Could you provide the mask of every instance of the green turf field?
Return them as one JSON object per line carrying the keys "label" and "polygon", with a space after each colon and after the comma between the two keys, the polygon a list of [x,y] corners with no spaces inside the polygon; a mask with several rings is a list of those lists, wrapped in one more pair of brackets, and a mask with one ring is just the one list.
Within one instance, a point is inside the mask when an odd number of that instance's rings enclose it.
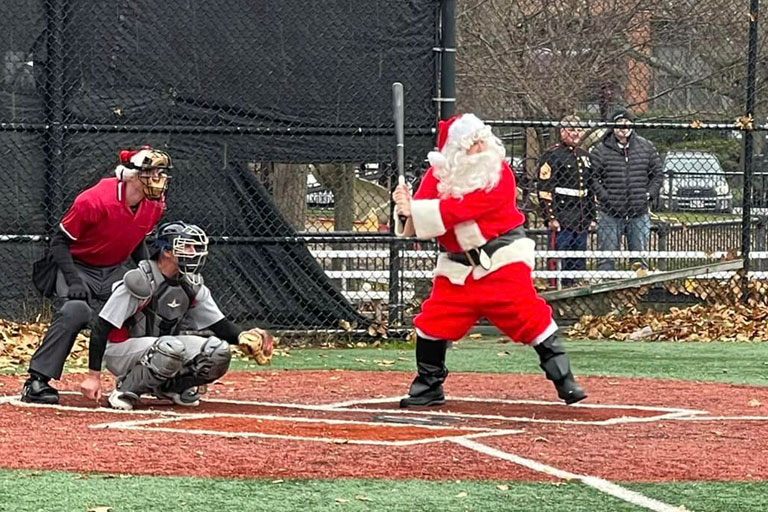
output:
{"label": "green turf field", "polygon": [[[169,477],[147,477],[53,472],[0,470],[0,511],[59,511],[102,512],[182,510],[187,511],[297,511],[301,510],[366,511],[529,511],[544,512],[641,511],[649,509],[626,503],[578,483],[539,484],[498,481],[458,481],[440,482],[405,480],[233,480]],[[768,386],[768,343],[734,343],[600,342],[571,340],[567,344],[577,374],[697,380]],[[717,512],[768,511],[768,482],[679,482],[664,484],[623,484],[619,478],[616,483],[673,506],[680,511]],[[303,369],[403,370],[412,371],[414,367],[412,345],[389,343],[381,347],[345,349],[291,349],[288,357],[277,356],[269,368],[256,367],[250,361],[235,361],[232,369],[260,371]],[[449,351],[448,366],[455,372],[509,372],[540,373],[535,355],[530,348],[513,344],[500,344],[487,335],[482,339],[458,343]]]}
{"label": "green turf field", "polygon": [[[579,484],[538,484],[497,481],[476,482],[468,481],[449,482],[365,480],[320,481],[316,480],[235,480],[168,477],[150,477],[23,471],[0,471],[0,510],[22,512],[67,512],[177,511],[199,512],[250,511],[288,512],[299,511],[423,511],[458,512],[462,511],[559,512],[639,512],[647,509],[626,503]],[[685,502],[684,511],[731,512],[764,511],[768,505],[768,483],[707,483],[627,484],[627,488],[676,506]],[[54,497],[40,489],[56,489]]]}
{"label": "green turf field", "polygon": [[[566,343],[575,373],[581,375],[619,376],[711,381],[768,386],[768,343],[743,343],[721,342],[702,343],[586,341],[573,340]],[[276,357],[270,369],[329,369],[414,371],[413,344],[390,343],[382,348],[360,348],[340,350],[316,349],[291,350],[290,357]],[[512,343],[497,343],[494,338],[487,336],[479,340],[464,341],[454,344],[447,357],[447,366],[454,372],[484,372],[541,373],[536,355],[530,347]],[[261,371],[253,362],[236,361],[232,368]]]}

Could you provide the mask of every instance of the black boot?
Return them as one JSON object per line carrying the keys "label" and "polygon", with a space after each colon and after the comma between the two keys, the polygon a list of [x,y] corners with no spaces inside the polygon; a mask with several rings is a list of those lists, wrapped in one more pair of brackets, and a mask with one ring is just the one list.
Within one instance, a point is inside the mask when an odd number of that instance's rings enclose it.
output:
{"label": "black boot", "polygon": [[417,376],[412,383],[409,390],[409,396],[400,400],[400,408],[406,408],[416,406],[430,406],[441,405],[446,402],[442,385],[449,372],[445,366],[445,360],[448,343],[444,340],[430,340],[417,336],[416,347]]}
{"label": "black boot", "polygon": [[59,404],[59,392],[49,384],[49,378],[31,370],[30,375],[25,382],[22,389],[21,398],[21,402],[44,404]]}
{"label": "black boot", "polygon": [[544,371],[547,378],[553,382],[557,391],[559,398],[563,400],[568,404],[572,404],[580,401],[587,397],[586,393],[575,381],[571,372],[569,360],[564,348],[556,336],[557,335],[553,335],[534,347],[540,358],[540,366]]}

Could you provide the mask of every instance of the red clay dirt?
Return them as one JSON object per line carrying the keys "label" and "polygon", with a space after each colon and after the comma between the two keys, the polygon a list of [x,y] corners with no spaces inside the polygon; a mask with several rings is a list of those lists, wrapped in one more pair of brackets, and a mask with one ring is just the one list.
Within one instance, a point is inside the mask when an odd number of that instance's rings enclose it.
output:
{"label": "red clay dirt", "polygon": [[[291,404],[322,405],[403,395],[412,377],[408,372],[279,371],[251,373],[232,372],[212,387],[200,407],[189,409],[148,401],[140,414],[124,414],[96,407],[78,395],[62,394],[62,409],[0,403],[0,467],[136,474],[273,478],[369,478],[476,479],[550,481],[551,477],[443,440],[435,443],[434,438],[486,433],[496,429],[511,429],[507,434],[475,438],[475,442],[577,474],[597,476],[613,480],[656,482],[679,480],[768,480],[768,419],[720,419],[716,416],[768,416],[768,388],[696,382],[586,377],[580,379],[590,393],[586,407],[502,402],[506,400],[554,400],[552,385],[538,375],[452,374],[446,386],[448,401],[445,406],[411,413],[398,410],[394,399],[380,404],[354,405],[343,411],[293,408]],[[633,409],[628,405],[706,411],[707,421],[685,421],[657,418],[666,411]],[[163,428],[171,431],[125,430],[118,428],[91,428],[97,424],[159,420],[169,413],[194,415],[167,422],[142,424],[132,428]],[[18,395],[23,376],[1,376],[0,395]],[[58,389],[76,391],[83,375],[67,375]],[[268,437],[244,437],[237,434],[252,435],[298,436],[322,439],[326,442]],[[214,402],[210,399],[286,404],[282,407],[268,405]],[[195,429],[222,432],[234,437],[184,432]],[[482,398],[490,401],[463,401],[450,398]],[[353,444],[360,441],[382,442],[390,444]],[[72,410],[65,407],[84,407],[92,410]],[[624,406],[620,408],[603,408],[599,405]]]}

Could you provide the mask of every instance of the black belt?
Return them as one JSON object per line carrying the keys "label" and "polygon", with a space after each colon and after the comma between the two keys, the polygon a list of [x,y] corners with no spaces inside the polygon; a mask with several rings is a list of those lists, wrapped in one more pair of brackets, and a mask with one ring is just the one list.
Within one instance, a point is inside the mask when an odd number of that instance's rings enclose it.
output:
{"label": "black belt", "polygon": [[490,257],[498,250],[525,236],[524,228],[520,226],[502,234],[496,238],[489,241],[483,246],[460,253],[447,253],[449,259],[464,265],[475,267],[480,266],[486,270],[490,270]]}

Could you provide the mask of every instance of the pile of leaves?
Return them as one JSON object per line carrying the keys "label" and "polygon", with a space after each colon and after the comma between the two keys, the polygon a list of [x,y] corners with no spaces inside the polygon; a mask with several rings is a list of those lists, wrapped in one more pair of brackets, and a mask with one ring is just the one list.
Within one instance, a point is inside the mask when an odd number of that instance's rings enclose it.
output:
{"label": "pile of leaves", "polygon": [[567,331],[569,337],[592,339],[672,341],[768,341],[768,306],[760,304],[755,305],[733,304],[709,304],[703,303],[682,309],[673,307],[666,313],[651,310],[644,312],[633,309],[629,311],[617,312],[597,317],[586,315]]}
{"label": "pile of leaves", "polygon": [[[42,322],[30,323],[18,323],[6,320],[0,319],[0,371],[12,371],[26,368],[33,354],[41,342],[50,324]],[[78,373],[88,372],[88,350],[89,334],[87,330],[78,334],[72,351],[67,362],[67,371]],[[243,358],[247,356],[239,346],[233,346],[233,356]],[[275,349],[275,355],[287,355],[288,349],[279,350]]]}
{"label": "pile of leaves", "polygon": [[[0,370],[17,370],[21,367],[26,367],[32,355],[39,345],[49,325],[48,323],[18,323],[0,319]],[[67,365],[73,371],[87,371],[88,356],[87,347],[89,338],[81,332],[77,337]]]}
{"label": "pile of leaves", "polygon": [[618,298],[611,297],[612,312],[602,316],[585,315],[566,332],[570,337],[592,339],[670,341],[768,341],[768,281],[750,279],[747,283],[746,295],[741,273],[737,273],[728,280],[688,278],[674,282],[665,283],[664,287],[670,295],[685,296],[699,303],[685,308],[671,307],[666,313],[654,310],[641,311],[640,303],[648,289],[625,290],[635,293]]}

